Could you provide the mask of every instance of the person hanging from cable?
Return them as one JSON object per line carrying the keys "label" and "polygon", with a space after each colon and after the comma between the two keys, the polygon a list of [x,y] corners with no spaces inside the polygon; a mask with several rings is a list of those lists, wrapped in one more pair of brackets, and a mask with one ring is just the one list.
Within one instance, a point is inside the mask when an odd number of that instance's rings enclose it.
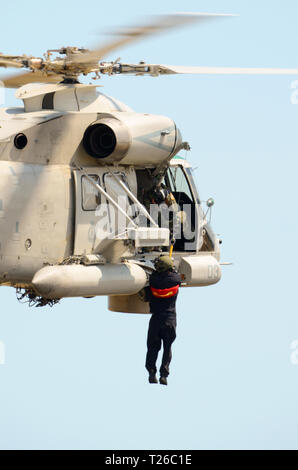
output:
{"label": "person hanging from cable", "polygon": [[163,354],[160,369],[160,384],[167,385],[167,378],[169,374],[169,366],[171,361],[172,355],[171,347],[176,337],[176,302],[179,288],[181,284],[181,277],[174,267],[173,259],[169,256],[163,255],[157,258],[154,262],[155,270],[150,276],[149,281],[149,287],[147,287],[145,292],[146,298],[150,305],[150,311],[152,315],[149,324],[147,339],[147,353],[145,366],[149,374],[149,383],[153,384],[158,383],[156,375],[157,370],[156,363],[160,349],[163,343]]}

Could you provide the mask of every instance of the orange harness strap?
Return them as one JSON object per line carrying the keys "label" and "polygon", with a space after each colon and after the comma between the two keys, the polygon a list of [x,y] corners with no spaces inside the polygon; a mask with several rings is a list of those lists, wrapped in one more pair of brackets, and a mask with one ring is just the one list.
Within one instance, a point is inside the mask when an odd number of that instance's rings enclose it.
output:
{"label": "orange harness strap", "polygon": [[170,288],[162,289],[158,289],[151,287],[150,288],[152,293],[154,297],[161,298],[168,298],[172,297],[178,293],[179,285],[178,283],[177,285]]}

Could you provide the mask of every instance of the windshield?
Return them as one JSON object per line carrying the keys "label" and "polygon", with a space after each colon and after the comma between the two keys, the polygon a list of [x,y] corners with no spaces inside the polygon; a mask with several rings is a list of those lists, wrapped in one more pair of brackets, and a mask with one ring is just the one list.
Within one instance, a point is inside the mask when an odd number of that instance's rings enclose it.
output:
{"label": "windshield", "polygon": [[193,195],[197,203],[200,204],[200,200],[199,196],[195,183],[193,176],[193,169],[191,168],[186,168],[185,170],[190,184],[191,186]]}
{"label": "windshield", "polygon": [[199,203],[199,199],[194,182],[192,176],[190,168],[184,169],[180,166],[170,167],[167,172],[167,184],[171,191],[172,192],[178,194],[183,194],[184,202],[192,203],[196,202]]}

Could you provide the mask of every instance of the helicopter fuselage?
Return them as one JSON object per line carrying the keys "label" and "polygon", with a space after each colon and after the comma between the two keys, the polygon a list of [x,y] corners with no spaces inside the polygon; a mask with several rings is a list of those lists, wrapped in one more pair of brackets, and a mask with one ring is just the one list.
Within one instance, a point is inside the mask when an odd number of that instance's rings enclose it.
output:
{"label": "helicopter fuselage", "polygon": [[[95,86],[83,85],[27,85],[17,91],[17,96],[24,100],[24,108],[1,108],[0,113],[0,284],[37,291],[42,296],[52,298],[76,296],[110,295],[110,309],[122,311],[145,311],[144,305],[136,305],[136,294],[146,283],[147,275],[152,269],[152,261],[160,251],[169,249],[171,230],[160,226],[160,216],[149,224],[150,216],[145,198],[154,178],[161,179],[174,196],[179,217],[189,218],[188,226],[192,228],[192,235],[176,241],[174,248],[175,265],[183,275],[185,286],[208,285],[218,282],[221,276],[219,243],[205,217],[192,178],[189,164],[176,155],[183,146],[181,134],[170,118],[133,112],[129,107],[115,99],[97,92]],[[121,227],[118,217],[122,213]],[[141,214],[144,222],[138,222]]]}

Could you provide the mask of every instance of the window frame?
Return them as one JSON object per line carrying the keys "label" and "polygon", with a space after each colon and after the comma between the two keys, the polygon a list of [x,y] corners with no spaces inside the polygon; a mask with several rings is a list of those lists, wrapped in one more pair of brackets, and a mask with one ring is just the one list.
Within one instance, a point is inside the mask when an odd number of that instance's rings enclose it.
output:
{"label": "window frame", "polygon": [[194,192],[191,182],[189,178],[189,175],[183,165],[177,164],[179,165],[172,165],[168,167],[168,169],[166,176],[168,180],[170,190],[173,191],[172,188],[173,188],[175,193],[176,192],[181,193],[181,191],[177,190],[176,181],[173,176],[172,172],[168,170],[176,168],[180,168],[181,171],[188,186],[188,189],[192,199],[191,203],[194,204],[199,203],[198,199],[199,199]]}
{"label": "window frame", "polygon": [[[85,212],[94,212],[96,211],[99,204],[101,204],[101,199],[102,196],[99,190],[98,193],[100,197],[100,202],[96,206],[94,209],[85,209],[84,206],[84,191],[83,187],[84,183],[83,182],[83,178],[86,178],[87,181],[86,175],[81,175],[81,209]],[[92,178],[95,177],[98,179],[95,182],[100,185],[101,184],[100,177],[98,174],[88,174],[88,177]],[[91,184],[90,182],[89,184]]]}

